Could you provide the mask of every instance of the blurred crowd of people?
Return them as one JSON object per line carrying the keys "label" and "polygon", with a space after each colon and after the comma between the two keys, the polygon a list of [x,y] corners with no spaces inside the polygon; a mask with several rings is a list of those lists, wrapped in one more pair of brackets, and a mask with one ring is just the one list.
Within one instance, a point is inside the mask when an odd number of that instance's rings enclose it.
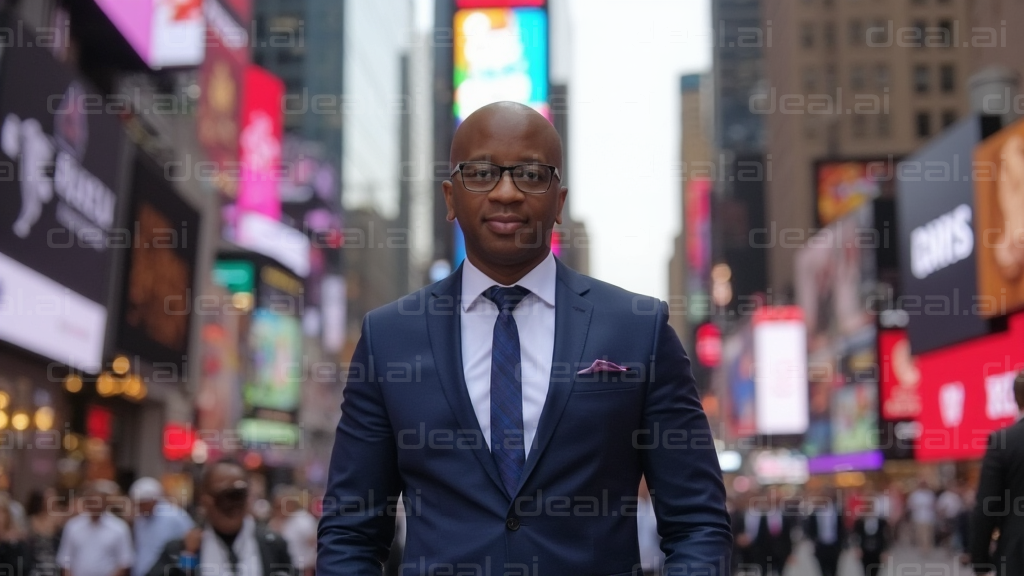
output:
{"label": "blurred crowd of people", "polygon": [[0,492],[0,572],[14,576],[188,576],[201,573],[243,576],[313,576],[315,562],[317,521],[308,493],[288,484],[275,487],[270,501],[253,502],[247,470],[233,460],[222,460],[206,466],[196,488],[192,515],[166,494],[163,486],[155,478],[140,478],[132,484],[126,495],[113,480],[92,480],[81,489],[63,494],[52,488],[34,491],[23,504]]}

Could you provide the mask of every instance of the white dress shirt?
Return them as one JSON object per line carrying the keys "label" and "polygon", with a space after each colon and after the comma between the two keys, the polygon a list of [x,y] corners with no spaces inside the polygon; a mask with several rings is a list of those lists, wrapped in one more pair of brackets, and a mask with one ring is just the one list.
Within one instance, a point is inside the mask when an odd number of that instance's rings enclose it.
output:
{"label": "white dress shirt", "polygon": [[[550,252],[548,257],[515,284],[532,292],[516,307],[513,314],[518,330],[521,353],[525,455],[529,455],[550,384],[550,376],[553,358],[555,323],[556,262]],[[490,419],[490,377],[494,326],[498,316],[498,307],[482,294],[489,288],[500,284],[487,276],[467,259],[463,262],[461,313],[461,347],[465,380],[483,437],[489,448],[491,442]]]}
{"label": "white dress shirt", "polygon": [[57,564],[62,568],[69,570],[73,576],[110,576],[121,569],[131,568],[134,560],[131,531],[127,523],[108,512],[103,512],[95,522],[89,514],[80,514],[70,519],[63,530],[60,544],[57,554]]}

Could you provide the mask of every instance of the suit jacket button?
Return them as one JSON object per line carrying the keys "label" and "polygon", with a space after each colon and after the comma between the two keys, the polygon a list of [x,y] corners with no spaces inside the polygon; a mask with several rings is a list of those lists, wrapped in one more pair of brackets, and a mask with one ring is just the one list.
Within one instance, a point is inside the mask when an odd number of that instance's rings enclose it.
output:
{"label": "suit jacket button", "polygon": [[508,530],[513,531],[517,531],[520,527],[520,522],[518,518],[514,517],[509,517],[506,521],[506,526]]}

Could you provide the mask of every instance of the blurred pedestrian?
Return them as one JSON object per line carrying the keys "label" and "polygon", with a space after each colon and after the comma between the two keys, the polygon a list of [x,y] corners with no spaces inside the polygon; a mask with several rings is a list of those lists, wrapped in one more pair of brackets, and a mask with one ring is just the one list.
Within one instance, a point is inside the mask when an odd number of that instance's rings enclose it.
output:
{"label": "blurred pedestrian", "polygon": [[245,470],[237,461],[226,459],[208,464],[201,477],[199,489],[199,502],[206,520],[191,530],[183,538],[169,541],[148,576],[181,576],[231,574],[235,576],[292,576],[294,571],[286,542],[282,537],[257,524],[249,509],[249,484]]}
{"label": "blurred pedestrian", "polygon": [[858,547],[858,552],[865,576],[877,576],[886,562],[892,538],[890,525],[877,506],[868,506],[860,516],[855,520],[853,531]]}
{"label": "blurred pedestrian", "polygon": [[145,576],[156,562],[167,543],[173,540],[182,538],[195,525],[186,512],[166,499],[165,492],[160,482],[153,478],[144,477],[135,481],[129,489],[129,495],[134,507],[133,529],[135,548],[135,560],[132,570],[132,576]]}
{"label": "blurred pedestrian", "polygon": [[287,543],[290,556],[300,576],[312,576],[315,566],[317,531],[317,519],[306,509],[304,492],[294,486],[283,485],[275,487],[273,494],[273,515],[268,525],[271,530],[281,535]]}
{"label": "blurred pedestrian", "polygon": [[127,576],[134,560],[130,529],[128,524],[107,510],[109,501],[119,495],[117,484],[109,480],[96,480],[87,485],[80,502],[83,513],[70,519],[65,526],[57,553],[57,563],[64,571],[64,576]]}
{"label": "blurred pedestrian", "polygon": [[60,571],[56,561],[56,556],[60,540],[61,522],[57,515],[49,510],[48,506],[54,505],[58,497],[55,490],[48,488],[45,492],[36,490],[31,493],[26,503],[26,513],[28,517],[28,531],[25,542],[26,548],[26,573],[30,576],[57,576]]}
{"label": "blurred pedestrian", "polygon": [[834,491],[819,491],[811,500],[812,508],[806,522],[807,538],[814,543],[814,552],[819,565],[822,576],[836,576],[840,557],[843,549],[846,537],[846,526],[844,520],[843,507]]}
{"label": "blurred pedestrian", "polygon": [[26,562],[26,555],[23,534],[15,524],[11,506],[11,499],[5,494],[0,496],[0,574],[20,575],[24,573]]}
{"label": "blurred pedestrian", "polygon": [[956,536],[956,521],[963,506],[963,502],[959,492],[959,485],[955,482],[950,482],[938,496],[936,500],[936,509],[937,527],[939,534],[937,540],[951,551],[957,549]]}
{"label": "blurred pedestrian", "polygon": [[917,489],[907,497],[907,506],[913,527],[916,547],[923,556],[927,556],[931,551],[934,545],[936,516],[935,507],[936,497],[934,492],[929,486],[926,480],[920,479]]}
{"label": "blurred pedestrian", "polygon": [[747,511],[744,515],[741,528],[745,545],[744,554],[744,565],[748,568],[756,568],[762,576],[782,574],[793,553],[792,531],[795,519],[791,516],[784,514],[772,492],[762,490],[752,497]]}
{"label": "blurred pedestrian", "polygon": [[[983,460],[972,521],[970,550],[975,572],[981,574],[993,572],[999,576],[1018,576],[1024,573],[1024,509],[1021,504],[1024,500],[1024,421],[1024,371],[1014,379],[1013,390],[1019,413],[1015,423],[991,434]],[[993,536],[998,532],[994,553],[991,548]]]}

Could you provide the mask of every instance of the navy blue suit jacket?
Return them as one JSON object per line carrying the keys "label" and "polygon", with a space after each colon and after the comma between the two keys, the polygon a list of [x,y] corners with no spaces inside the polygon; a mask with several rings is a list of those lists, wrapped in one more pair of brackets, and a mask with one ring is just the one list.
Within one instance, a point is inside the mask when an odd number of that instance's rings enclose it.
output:
{"label": "navy blue suit jacket", "polygon": [[[379,576],[394,535],[394,508],[402,492],[407,512],[407,536],[401,574],[508,574],[594,576],[640,573],[636,516],[638,481],[645,475],[653,496],[669,574],[728,574],[732,539],[722,479],[707,419],[702,411],[688,359],[674,331],[667,325],[668,307],[658,299],[637,295],[580,274],[557,262],[555,343],[550,387],[518,491],[511,498],[504,489],[494,461],[480,430],[464,379],[460,334],[461,268],[446,279],[367,314],[348,375],[319,529],[318,576]],[[576,375],[598,358],[631,368],[628,373]]]}

